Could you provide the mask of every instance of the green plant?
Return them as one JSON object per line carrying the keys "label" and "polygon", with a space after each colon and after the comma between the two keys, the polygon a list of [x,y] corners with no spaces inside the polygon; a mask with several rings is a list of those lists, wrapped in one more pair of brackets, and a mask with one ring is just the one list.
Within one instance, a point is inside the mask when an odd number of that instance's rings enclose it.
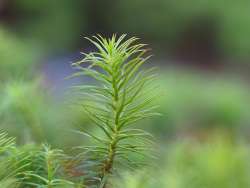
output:
{"label": "green plant", "polygon": [[23,180],[24,176],[24,172],[26,171],[26,167],[30,165],[29,156],[29,155],[24,154],[23,151],[17,149],[14,138],[8,136],[5,132],[1,131],[0,134],[0,183],[0,187],[6,188],[9,187],[16,187],[20,185],[20,184]]}
{"label": "green plant", "polygon": [[100,130],[102,134],[93,134],[87,131],[83,130],[78,131],[78,132],[91,138],[96,145],[79,147],[84,149],[85,160],[83,164],[85,164],[85,171],[86,175],[85,180],[86,184],[92,185],[93,180],[99,180],[93,184],[99,184],[99,187],[106,187],[110,175],[114,174],[116,165],[123,165],[127,164],[130,167],[138,163],[127,157],[129,153],[141,155],[144,159],[145,155],[145,151],[152,149],[151,144],[150,134],[143,130],[133,128],[133,124],[138,121],[147,117],[157,115],[154,111],[156,107],[152,102],[155,97],[149,92],[153,89],[148,86],[155,77],[154,68],[146,70],[140,70],[141,66],[151,57],[145,55],[147,51],[144,44],[134,44],[138,39],[134,37],[125,41],[126,34],[118,38],[114,34],[111,39],[106,39],[99,35],[92,38],[87,38],[98,50],[95,52],[83,53],[85,56],[83,60],[73,64],[78,70],[73,76],[79,76],[83,75],[91,77],[98,82],[92,85],[76,86],[79,90],[84,102],[81,104],[84,110],[89,117]]}
{"label": "green plant", "polygon": [[43,147],[39,147],[30,145],[26,145],[25,147],[20,147],[16,146],[14,138],[8,136],[6,132],[0,132],[0,187],[7,188],[16,188],[39,187],[43,188],[66,187],[68,188],[73,187],[74,184],[67,179],[68,177],[64,176],[63,171],[63,164],[66,158],[62,151],[57,149],[51,149],[48,145],[43,145]]}
{"label": "green plant", "polygon": [[33,158],[34,162],[33,163],[33,171],[26,173],[27,178],[28,180],[26,184],[38,187],[50,188],[55,187],[61,187],[65,185],[69,187],[73,185],[73,183],[65,179],[63,179],[62,174],[61,176],[63,169],[63,164],[62,166],[63,161],[66,157],[63,153],[63,151],[58,149],[51,149],[51,147],[47,145],[43,145],[42,150],[38,150],[34,153]]}

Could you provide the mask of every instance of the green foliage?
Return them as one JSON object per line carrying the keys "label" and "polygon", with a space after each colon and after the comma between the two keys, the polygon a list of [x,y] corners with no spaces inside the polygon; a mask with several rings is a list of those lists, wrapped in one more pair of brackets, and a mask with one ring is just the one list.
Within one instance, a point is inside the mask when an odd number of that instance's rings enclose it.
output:
{"label": "green foliage", "polygon": [[26,38],[31,41],[42,46],[44,51],[48,52],[69,49],[73,46],[73,47],[81,34],[85,29],[85,22],[86,24],[85,16],[86,12],[85,7],[85,1],[77,0],[73,2],[68,0],[61,0],[59,3],[55,1],[45,0],[39,2],[35,2],[30,0],[14,0],[14,10],[19,13],[19,17],[17,18],[17,22],[16,29],[19,35]]}
{"label": "green foliage", "polygon": [[[232,1],[227,1],[227,5],[223,0],[208,0],[200,1],[192,0],[188,1],[182,0],[178,1],[168,0],[157,0],[153,1],[147,0],[107,1],[98,3],[89,1],[77,0],[73,1],[67,0],[61,0],[59,5],[57,2],[46,0],[39,2],[28,0],[14,0],[11,4],[11,12],[14,12],[14,24],[10,26],[16,31],[19,36],[24,37],[37,45],[42,46],[44,51],[66,50],[71,49],[77,45],[79,36],[83,33],[96,31],[99,32],[125,31],[134,34],[138,34],[151,39],[157,43],[160,50],[162,50],[162,45],[166,46],[173,51],[180,41],[187,36],[186,31],[190,31],[195,24],[196,26],[197,35],[203,36],[203,34],[215,31],[213,38],[217,49],[228,57],[247,57],[250,47],[250,43],[248,39],[250,17],[248,13],[249,1],[244,0]],[[102,9],[103,6],[109,7],[111,11],[107,11],[103,16]],[[200,33],[199,31],[204,24],[204,28]]]}
{"label": "green foliage", "polygon": [[[104,2],[97,2],[78,0],[73,1],[67,0],[61,0],[59,5],[56,1],[45,0],[38,2],[27,0],[13,0],[10,7],[14,18],[14,23],[11,28],[16,31],[18,35],[32,41],[37,45],[44,47],[43,49],[49,51],[70,49],[78,44],[78,39],[81,33],[92,32],[94,31],[99,32],[125,31],[134,34],[138,34],[156,41],[161,51],[163,45],[168,46],[170,50],[174,50],[176,46],[180,41],[195,24],[196,26],[197,35],[202,35],[207,32],[215,26],[215,32],[213,38],[217,49],[228,57],[247,57],[250,47],[250,43],[248,39],[250,17],[248,13],[249,1],[244,0],[232,1],[228,0],[226,5],[223,0],[206,0],[202,1],[192,0],[188,1],[182,0],[177,1],[169,0],[157,0],[153,1],[147,0],[140,0],[114,1],[108,0]],[[206,32],[199,32],[201,25],[208,26]],[[102,13],[103,6],[109,7],[109,11]]]}
{"label": "green foliage", "polygon": [[[71,132],[66,130],[71,129],[76,124],[86,124],[90,121],[84,116],[82,114],[80,107],[72,108],[69,110],[65,103],[58,103],[53,100],[53,93],[44,87],[44,79],[35,77],[31,80],[23,79],[15,80],[17,79],[10,79],[0,86],[1,93],[0,94],[0,126],[11,135],[15,137],[18,144],[37,143],[46,142],[61,148],[65,148],[75,146],[81,139],[81,135],[72,137]],[[61,137],[65,138],[62,143]]]}
{"label": "green foliage", "polygon": [[[18,136],[18,142],[25,143],[32,141],[41,142],[45,138],[44,127],[51,122],[48,121],[53,118],[48,118],[49,113],[45,113],[45,109],[47,109],[49,104],[45,102],[46,98],[46,94],[42,95],[40,93],[40,82],[38,79],[33,81],[27,81],[23,80],[6,82],[2,87],[2,94],[0,104],[0,108],[1,126],[7,130],[14,135]],[[12,115],[15,114],[15,116]]]}
{"label": "green foliage", "polygon": [[[138,40],[134,38],[126,40],[124,35],[118,38],[105,39],[99,36],[88,39],[96,45],[97,51],[86,53],[83,60],[74,64],[77,71],[73,76],[89,76],[94,80],[88,80],[90,85],[82,85],[73,87],[80,96],[76,100],[79,105],[75,108],[69,110],[62,104],[55,104],[44,91],[41,80],[33,73],[17,79],[9,79],[14,75],[18,76],[19,71],[29,72],[34,69],[29,62],[22,64],[23,60],[17,57],[18,63],[0,65],[4,83],[0,85],[0,127],[17,138],[9,138],[5,132],[0,132],[0,187],[7,188],[31,188],[36,187],[49,188],[118,187],[135,188],[139,187],[148,188],[162,187],[181,188],[215,187],[220,188],[249,187],[249,155],[248,146],[240,143],[229,143],[233,140],[231,134],[238,135],[244,140],[243,134],[248,134],[249,116],[249,90],[241,79],[236,80],[232,75],[222,74],[216,77],[209,73],[199,74],[195,71],[171,70],[161,72],[161,80],[155,80],[154,69],[140,69],[147,59],[145,47],[141,44],[134,44]],[[150,128],[153,133],[162,134],[161,151],[166,151],[166,161],[158,160],[154,162],[157,168],[149,167],[141,169],[147,161],[148,153],[151,157],[151,149],[155,147],[152,143],[150,134],[133,126],[138,120],[138,126]],[[156,115],[152,99],[160,93],[152,87],[152,82],[156,82],[162,89],[159,98],[161,103],[160,112],[168,115],[144,121],[146,117]],[[81,125],[77,135],[71,133],[67,128],[72,128],[74,124]],[[185,144],[174,141],[172,134],[182,138],[190,138],[193,140],[185,139]],[[37,144],[45,141],[54,147]],[[15,139],[18,144],[34,143],[34,145],[15,145]],[[5,60],[12,57],[8,55],[0,57]],[[211,135],[217,131],[220,139]],[[72,146],[80,145],[77,149],[72,151]],[[166,142],[170,137],[172,145]],[[57,149],[51,148],[63,148],[64,151]],[[166,134],[171,136],[166,140]],[[201,144],[196,139],[204,141]],[[70,156],[65,154],[70,152]]]}
{"label": "green foliage", "polygon": [[57,187],[61,187],[65,186],[69,187],[73,185],[73,183],[67,180],[62,178],[63,164],[62,166],[63,161],[66,156],[64,155],[62,150],[55,149],[51,149],[50,146],[44,145],[43,144],[43,149],[38,151],[34,153],[32,157],[33,161],[32,166],[33,171],[29,172],[26,173],[26,184],[31,186],[48,188]]}
{"label": "green foliage", "polygon": [[23,155],[23,152],[18,150],[17,149],[15,145],[15,139],[8,136],[5,132],[1,131],[0,134],[0,159],[1,157],[0,164],[0,186],[4,188],[11,187],[17,187],[21,182],[24,177],[23,174],[25,172],[25,168],[30,164],[28,160],[29,156]]}
{"label": "green foliage", "polygon": [[204,144],[193,143],[181,144],[174,147],[169,157],[168,166],[169,173],[165,175],[167,185],[171,187],[177,188],[188,187],[192,188],[205,187],[223,188],[246,187],[250,187],[249,174],[249,161],[247,160],[249,156],[249,152],[246,147],[248,147],[243,145],[236,146],[227,141],[227,139],[220,134],[218,135],[219,139],[214,137],[212,143]]}
{"label": "green foliage", "polygon": [[[220,74],[220,76],[214,76],[214,74],[208,73],[199,73],[198,71],[174,69],[170,68],[168,69],[170,70],[161,72],[161,75],[158,84],[165,95],[160,96],[159,100],[161,104],[159,111],[160,112],[165,115],[159,118],[157,117],[146,123],[155,134],[157,133],[164,136],[169,135],[174,135],[180,132],[192,133],[204,132],[209,136],[209,132],[214,129],[223,129],[232,133],[233,135],[242,137],[242,130],[248,129],[249,125],[249,96],[249,88],[247,88],[247,83],[238,78],[226,73]],[[244,134],[248,134],[247,130]]]}
{"label": "green foliage", "polygon": [[[152,90],[151,83],[154,79],[153,69],[141,70],[141,67],[150,56],[145,56],[147,51],[144,44],[133,44],[139,39],[135,38],[125,40],[126,34],[118,38],[114,35],[111,39],[105,39],[100,36],[94,38],[96,41],[89,39],[98,49],[98,51],[85,54],[85,58],[81,61],[73,64],[79,70],[73,76],[85,75],[93,78],[98,82],[92,85],[76,86],[77,91],[79,91],[82,102],[81,104],[85,112],[97,127],[101,133],[91,133],[85,130],[76,131],[91,138],[95,144],[91,146],[83,146],[77,147],[84,151],[76,154],[76,157],[67,156],[62,150],[54,149],[46,145],[27,145],[26,143],[44,141],[47,136],[47,132],[43,130],[43,126],[52,123],[43,120],[57,118],[48,118],[49,110],[44,114],[44,109],[49,107],[45,100],[45,96],[40,95],[40,81],[33,81],[23,80],[7,82],[2,88],[0,108],[1,125],[11,132],[12,129],[18,131],[18,137],[25,138],[24,146],[17,146],[14,139],[9,137],[5,132],[0,132],[0,183],[1,187],[26,188],[39,187],[44,188],[103,187],[107,187],[110,182],[108,181],[111,176],[116,174],[116,168],[122,168],[122,166],[133,168],[142,164],[152,147],[151,135],[143,130],[132,127],[134,123],[147,117],[158,115],[154,111],[156,107],[152,103],[155,96],[152,96],[150,90]],[[20,129],[25,132],[20,134]],[[82,66],[88,64],[87,68]],[[13,126],[18,124],[19,128]],[[47,129],[51,132],[53,128]],[[30,131],[27,135],[26,131]]]}
{"label": "green foliage", "polygon": [[115,187],[138,188],[138,187],[149,188],[192,188],[199,188],[201,187],[208,188],[212,187],[217,188],[233,188],[237,187],[248,188],[250,184],[249,177],[249,152],[248,145],[242,144],[234,144],[229,141],[228,138],[219,133],[218,135],[212,136],[210,141],[206,143],[199,143],[192,140],[185,140],[171,144],[167,149],[165,155],[166,160],[159,160],[159,166],[157,169],[151,168],[140,171],[137,171],[133,173],[129,172],[123,174],[122,179],[124,180],[119,179],[115,181]]}
{"label": "green foliage", "polygon": [[[200,1],[192,0],[188,1],[182,0],[178,1],[166,0],[161,0],[149,1],[139,0],[135,1],[131,0],[126,1],[117,1],[116,8],[116,15],[112,21],[118,30],[136,33],[155,40],[159,43],[165,42],[163,43],[169,47],[170,50],[175,49],[175,45],[186,36],[185,32],[190,30],[195,24],[197,25],[196,29],[202,29],[200,24],[208,25],[210,23],[214,24],[215,28],[214,40],[216,44],[216,49],[218,49],[228,57],[248,57],[248,53],[250,48],[250,43],[248,39],[248,34],[250,29],[249,24],[250,18],[248,9],[250,2],[245,0],[233,1],[227,1],[227,5],[223,0],[210,0]],[[204,33],[197,31],[197,34],[203,35]],[[207,29],[208,33],[210,28],[213,29],[211,26]]]}
{"label": "green foliage", "polygon": [[30,48],[29,44],[25,43],[13,34],[6,30],[0,27],[0,42],[1,40],[0,47],[0,81],[4,81],[10,78],[15,77],[13,78],[22,77],[27,77],[31,74],[33,67],[34,63],[36,63],[37,59],[37,54],[35,48]]}
{"label": "green foliage", "polygon": [[145,56],[146,50],[144,44],[134,44],[138,39],[133,37],[125,41],[126,34],[118,38],[114,35],[111,39],[106,39],[100,36],[94,36],[93,39],[86,38],[95,45],[98,51],[85,54],[85,59],[73,64],[78,70],[73,76],[80,76],[82,75],[89,76],[98,82],[92,85],[76,86],[80,91],[83,102],[80,103],[83,107],[86,113],[103,134],[97,135],[93,134],[85,130],[80,130],[78,132],[91,138],[96,144],[92,146],[85,147],[81,147],[88,156],[85,163],[92,163],[86,166],[85,170],[88,174],[86,176],[86,181],[93,181],[93,177],[101,182],[99,187],[105,187],[109,176],[113,174],[117,165],[135,166],[136,161],[132,161],[127,157],[129,153],[142,155],[143,159],[145,156],[143,151],[152,149],[152,145],[150,139],[151,135],[143,130],[133,128],[133,123],[151,116],[158,115],[154,111],[155,107],[151,101],[156,97],[151,95],[152,87],[146,91],[145,88],[156,77],[152,73],[154,69],[140,70],[140,67],[147,61],[150,56]]}
{"label": "green foliage", "polygon": [[0,186],[4,188],[18,188],[37,187],[46,188],[63,187],[68,188],[73,187],[73,183],[67,180],[65,175],[63,175],[63,164],[66,157],[61,150],[56,149],[52,149],[48,146],[44,145],[41,147],[36,146],[28,145],[24,147],[17,147],[15,143],[15,139],[8,136],[5,132],[0,132],[0,159],[1,157],[0,166]]}

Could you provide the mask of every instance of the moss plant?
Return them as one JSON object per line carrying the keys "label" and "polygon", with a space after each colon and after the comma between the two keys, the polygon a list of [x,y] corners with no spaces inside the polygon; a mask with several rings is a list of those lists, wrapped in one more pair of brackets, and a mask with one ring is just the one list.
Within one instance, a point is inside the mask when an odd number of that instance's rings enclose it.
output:
{"label": "moss plant", "polygon": [[0,187],[6,188],[9,187],[18,187],[23,179],[24,177],[24,173],[26,169],[26,167],[30,165],[29,157],[30,156],[25,154],[22,150],[18,150],[15,144],[15,139],[11,137],[8,136],[6,132],[1,131],[0,134],[0,159],[1,157],[0,164]]}
{"label": "moss plant", "polygon": [[[103,134],[99,135],[83,130],[78,131],[78,132],[91,138],[95,143],[94,145],[81,147],[85,151],[84,156],[88,156],[85,163],[92,163],[86,166],[86,182],[89,186],[93,185],[92,181],[100,185],[97,187],[107,187],[109,176],[115,173],[116,166],[120,164],[124,165],[126,164],[130,167],[134,166],[134,162],[128,157],[129,153],[137,153],[144,157],[143,151],[150,149],[151,135],[143,130],[133,128],[133,124],[140,120],[158,114],[154,112],[155,106],[151,103],[155,97],[150,95],[145,89],[155,76],[153,67],[147,70],[140,70],[141,66],[151,57],[146,55],[147,49],[145,49],[146,44],[136,44],[138,39],[134,37],[125,40],[126,34],[119,37],[113,35],[111,39],[106,39],[99,35],[92,38],[87,38],[97,49],[97,51],[82,54],[86,55],[82,60],[73,64],[78,71],[72,76],[79,76],[84,75],[93,78],[96,82],[92,85],[75,86],[81,91],[81,95],[84,96],[82,105],[84,110],[90,118]],[[98,182],[93,181],[98,179]]]}
{"label": "moss plant", "polygon": [[43,145],[43,147],[32,146],[18,147],[15,143],[15,139],[8,136],[5,132],[1,131],[0,134],[0,188],[31,188],[35,187],[48,188],[61,187],[69,188],[74,187],[74,184],[66,179],[63,173],[63,163],[65,158],[66,158],[62,151],[57,149],[51,149],[48,145]]}
{"label": "moss plant", "polygon": [[66,156],[64,155],[62,150],[57,149],[53,149],[49,146],[47,145],[43,145],[41,150],[37,150],[32,157],[33,157],[33,171],[26,173],[27,178],[28,182],[27,185],[38,187],[44,187],[48,188],[59,187],[64,187],[62,186],[70,187],[74,184],[73,183],[67,180],[62,178],[62,172],[63,164],[62,166],[63,161]]}

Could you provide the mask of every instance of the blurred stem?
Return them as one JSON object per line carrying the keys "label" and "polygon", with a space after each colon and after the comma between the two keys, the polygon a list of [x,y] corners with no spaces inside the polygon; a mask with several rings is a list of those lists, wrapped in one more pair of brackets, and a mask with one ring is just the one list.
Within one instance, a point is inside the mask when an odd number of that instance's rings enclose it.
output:
{"label": "blurred stem", "polygon": [[51,182],[53,177],[53,171],[52,162],[50,156],[50,150],[46,151],[48,152],[46,158],[47,172],[48,186],[48,188],[52,188]]}

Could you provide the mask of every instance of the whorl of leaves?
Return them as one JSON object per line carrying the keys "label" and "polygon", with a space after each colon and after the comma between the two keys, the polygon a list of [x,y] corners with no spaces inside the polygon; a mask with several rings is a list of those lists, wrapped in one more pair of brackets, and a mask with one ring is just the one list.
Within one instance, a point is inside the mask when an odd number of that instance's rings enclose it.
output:
{"label": "whorl of leaves", "polygon": [[84,130],[76,131],[91,138],[96,143],[91,146],[81,147],[84,151],[84,155],[86,159],[83,164],[83,168],[86,173],[86,180],[91,186],[91,181],[95,182],[99,180],[99,187],[106,187],[108,176],[113,175],[117,165],[125,165],[132,168],[135,164],[140,164],[129,158],[130,154],[137,154],[144,158],[145,156],[145,151],[152,149],[151,135],[144,130],[133,128],[133,124],[138,121],[158,114],[154,112],[156,107],[151,103],[155,97],[149,91],[153,89],[150,86],[155,77],[154,68],[143,70],[141,68],[151,56],[146,56],[147,49],[145,49],[146,44],[136,44],[138,39],[134,37],[126,40],[126,35],[121,35],[119,38],[114,35],[110,39],[106,39],[99,35],[92,38],[87,38],[97,49],[97,51],[82,54],[86,56],[82,60],[73,64],[78,71],[72,76],[88,76],[92,78],[96,81],[93,85],[81,85],[76,87],[83,98],[82,106],[85,112],[93,122],[100,130],[104,134],[98,135]]}

